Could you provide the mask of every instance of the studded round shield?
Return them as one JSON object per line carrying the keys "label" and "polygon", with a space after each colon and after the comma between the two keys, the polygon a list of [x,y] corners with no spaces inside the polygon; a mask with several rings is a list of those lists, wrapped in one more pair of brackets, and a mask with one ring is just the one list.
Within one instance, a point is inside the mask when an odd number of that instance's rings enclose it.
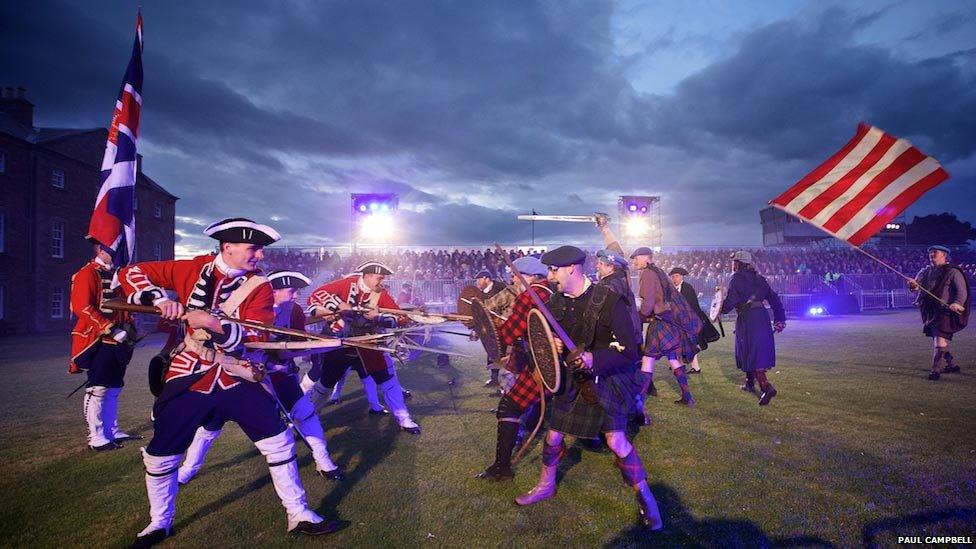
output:
{"label": "studded round shield", "polygon": [[527,324],[528,341],[533,360],[542,382],[546,389],[554,393],[559,390],[561,379],[560,360],[554,342],[554,337],[550,327],[544,315],[538,309],[532,309],[528,315]]}
{"label": "studded round shield", "polygon": [[[456,310],[458,314],[471,316],[471,304],[476,297],[481,297],[485,294],[475,286],[467,286],[462,288],[458,297]],[[464,321],[463,324],[467,327],[472,329],[473,325],[471,321]]]}
{"label": "studded round shield", "polygon": [[502,356],[502,348],[497,331],[489,313],[479,298],[472,299],[471,310],[471,314],[473,321],[473,329],[478,336],[482,344],[486,351],[488,358],[491,363],[495,363],[499,362]]}

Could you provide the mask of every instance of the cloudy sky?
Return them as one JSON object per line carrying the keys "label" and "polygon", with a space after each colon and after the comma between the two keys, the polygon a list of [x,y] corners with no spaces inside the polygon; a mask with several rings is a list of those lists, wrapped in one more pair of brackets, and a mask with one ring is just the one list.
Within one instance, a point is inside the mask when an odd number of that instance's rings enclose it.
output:
{"label": "cloudy sky", "polygon": [[[528,242],[531,227],[515,218],[520,213],[582,214],[615,210],[619,194],[661,194],[665,244],[760,244],[759,209],[849,140],[862,119],[906,139],[941,161],[953,177],[909,209],[909,216],[949,210],[976,223],[976,4],[971,1],[718,1],[423,1],[377,2],[362,1],[170,2],[143,0],[145,85],[140,147],[145,172],[178,197],[178,254],[210,245],[199,233],[206,222],[228,216],[244,216],[275,225],[291,246],[349,241],[349,192],[395,192],[400,195],[399,242],[406,244],[470,244]],[[26,86],[39,126],[88,127],[107,125],[131,47],[136,2],[0,2],[0,84]],[[537,242],[597,241],[590,225],[537,223]]]}

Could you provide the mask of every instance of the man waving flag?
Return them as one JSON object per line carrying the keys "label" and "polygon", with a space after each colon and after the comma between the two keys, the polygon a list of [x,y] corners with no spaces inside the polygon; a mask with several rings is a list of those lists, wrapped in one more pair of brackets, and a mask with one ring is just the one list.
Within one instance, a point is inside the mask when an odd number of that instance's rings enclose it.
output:
{"label": "man waving flag", "polygon": [[854,138],[835,154],[770,203],[775,206],[818,227],[858,248],[925,193],[948,178],[948,174],[935,159],[924,154],[906,140],[897,138],[875,127],[861,123]]}
{"label": "man waving flag", "polygon": [[121,85],[110,127],[101,169],[101,185],[90,222],[87,239],[100,245],[114,256],[114,265],[125,265],[132,262],[135,242],[134,198],[137,169],[137,141],[142,99],[143,70],[142,63],[143,37],[143,21],[140,13],[137,17],[135,38],[131,57]]}

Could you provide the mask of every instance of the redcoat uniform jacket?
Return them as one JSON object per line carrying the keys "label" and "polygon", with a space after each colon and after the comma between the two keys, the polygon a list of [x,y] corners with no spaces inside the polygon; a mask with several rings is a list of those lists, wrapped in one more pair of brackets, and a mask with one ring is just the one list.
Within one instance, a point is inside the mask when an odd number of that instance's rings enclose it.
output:
{"label": "redcoat uniform jacket", "polygon": [[101,309],[102,302],[115,296],[116,290],[110,288],[112,276],[102,265],[95,261],[90,261],[71,277],[70,311],[78,318],[71,333],[71,357],[68,373],[79,373],[87,368],[87,363],[99,343],[114,345],[119,343],[107,336],[115,326],[128,320],[128,314]]}
{"label": "redcoat uniform jacket", "polygon": [[[236,276],[229,275],[230,270],[217,255],[202,255],[189,260],[177,260],[139,263],[119,270],[119,281],[130,303],[152,305],[167,297],[165,290],[175,291],[178,302],[189,308],[213,309],[226,301],[232,293],[249,279],[260,275],[260,271],[246,272]],[[226,390],[240,383],[239,379],[230,375],[212,361],[188,349],[184,349],[172,359],[165,381],[198,374],[205,374],[190,386],[190,390],[203,393],[211,393],[217,385]],[[229,321],[221,321],[223,334],[211,334],[204,346],[232,356],[244,356],[244,341],[267,341],[266,333],[244,327]],[[237,318],[270,324],[274,322],[273,293],[270,283],[264,281],[245,297],[234,314]],[[184,330],[191,339],[197,331],[187,325]],[[260,353],[249,352],[248,355],[261,361]]]}
{"label": "redcoat uniform jacket", "polygon": [[[323,284],[311,294],[307,300],[307,312],[314,315],[316,307],[321,307],[332,313],[338,312],[340,303],[346,303],[351,306],[370,307],[371,300],[376,300],[375,306],[383,308],[400,309],[393,297],[385,289],[380,292],[378,299],[361,281],[363,275],[355,274]],[[368,349],[357,349],[366,371],[370,373],[385,370],[387,366],[382,352]],[[345,328],[345,321],[340,318],[329,326],[332,334],[337,335],[342,333]]]}

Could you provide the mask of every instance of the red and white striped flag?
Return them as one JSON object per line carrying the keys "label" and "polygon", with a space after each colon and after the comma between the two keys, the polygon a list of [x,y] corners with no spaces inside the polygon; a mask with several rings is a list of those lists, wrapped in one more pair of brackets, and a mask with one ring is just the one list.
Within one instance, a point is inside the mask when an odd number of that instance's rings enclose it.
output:
{"label": "red and white striped flag", "polygon": [[948,178],[948,174],[935,159],[924,154],[906,140],[897,138],[875,127],[861,123],[854,138],[835,154],[770,203],[794,215],[855,246],[860,246],[925,193]]}

